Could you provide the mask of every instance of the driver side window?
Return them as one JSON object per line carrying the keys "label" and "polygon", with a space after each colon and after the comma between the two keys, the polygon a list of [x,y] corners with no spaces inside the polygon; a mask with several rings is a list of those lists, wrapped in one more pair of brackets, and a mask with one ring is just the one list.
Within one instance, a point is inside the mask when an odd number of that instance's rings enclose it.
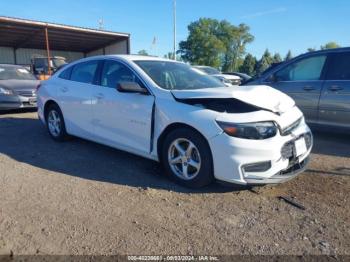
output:
{"label": "driver side window", "polygon": [[320,80],[322,72],[326,59],[326,54],[321,56],[317,56],[304,59],[291,64],[286,67],[275,73],[274,77],[276,81],[301,81]]}
{"label": "driver side window", "polygon": [[110,60],[105,60],[101,76],[101,85],[105,87],[113,88],[117,88],[118,84],[124,82],[135,82],[142,86],[142,85],[137,77],[129,68],[122,64],[118,62]]}

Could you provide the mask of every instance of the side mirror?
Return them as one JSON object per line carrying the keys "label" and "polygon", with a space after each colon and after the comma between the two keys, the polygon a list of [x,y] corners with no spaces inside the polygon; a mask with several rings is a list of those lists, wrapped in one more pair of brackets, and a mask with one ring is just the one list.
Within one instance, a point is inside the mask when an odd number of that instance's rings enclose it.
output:
{"label": "side mirror", "polygon": [[117,89],[119,92],[132,93],[137,93],[146,94],[148,93],[147,89],[144,88],[139,85],[138,83],[134,82],[121,82],[117,84]]}

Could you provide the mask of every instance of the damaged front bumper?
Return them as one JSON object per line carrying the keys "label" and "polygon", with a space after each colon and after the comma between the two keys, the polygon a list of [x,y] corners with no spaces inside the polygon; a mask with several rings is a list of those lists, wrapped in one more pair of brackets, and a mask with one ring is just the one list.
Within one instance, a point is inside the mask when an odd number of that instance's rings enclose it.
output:
{"label": "damaged front bumper", "polygon": [[[291,134],[283,136],[279,134],[272,138],[263,140],[256,140],[242,139],[231,137],[223,133],[209,140],[209,143],[212,151],[214,167],[214,175],[217,180],[225,182],[244,185],[271,184],[281,183],[290,180],[305,170],[309,161],[309,156],[311,152],[313,144],[313,140],[311,132],[307,125],[303,121]],[[306,144],[306,151],[301,154],[295,153],[295,143],[301,138],[305,138]]]}

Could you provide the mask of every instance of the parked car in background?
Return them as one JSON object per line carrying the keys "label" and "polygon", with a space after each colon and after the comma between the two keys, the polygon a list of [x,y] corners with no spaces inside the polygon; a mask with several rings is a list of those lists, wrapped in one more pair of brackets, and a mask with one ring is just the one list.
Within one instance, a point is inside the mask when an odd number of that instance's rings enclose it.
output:
{"label": "parked car in background", "polygon": [[297,105],[303,112],[308,123],[319,126],[323,126],[339,128],[350,128],[350,48],[338,48],[311,52],[301,55],[270,70],[258,78],[247,82],[246,85],[251,85],[262,84],[271,86],[289,95],[295,100]]}
{"label": "parked car in background", "polygon": [[57,141],[64,141],[68,134],[80,137],[133,153],[162,163],[168,175],[181,184],[191,187],[200,187],[211,183],[214,179],[243,185],[256,184],[281,183],[294,177],[305,169],[312,146],[312,135],[304,120],[303,115],[290,97],[268,86],[227,87],[217,79],[201,73],[184,63],[154,57],[119,55],[93,57],[80,60],[66,66],[42,84],[38,91],[38,114],[53,139]]}
{"label": "parked car in background", "polygon": [[4,65],[0,64],[0,110],[5,110],[23,108],[32,108],[36,107],[37,98],[36,97],[36,89],[40,83],[40,81],[36,79],[34,75],[25,68],[21,66],[13,65]]}
{"label": "parked car in background", "polygon": [[240,78],[240,82],[242,82],[239,84],[243,84],[251,79],[252,77],[244,73],[236,72],[226,72],[221,74],[228,75],[232,75],[236,76]]}
{"label": "parked car in background", "polygon": [[42,80],[46,80],[51,76],[50,73],[52,74],[58,70],[62,67],[64,67],[67,63],[65,58],[63,57],[56,56],[52,57],[50,57],[50,69],[48,66],[48,57],[40,56],[36,56],[31,59],[31,70],[34,75],[39,79]]}
{"label": "parked car in background", "polygon": [[241,83],[241,79],[239,76],[233,75],[223,74],[218,70],[212,67],[206,66],[192,66],[195,68],[201,71],[218,79],[222,82],[227,85],[240,85]]}

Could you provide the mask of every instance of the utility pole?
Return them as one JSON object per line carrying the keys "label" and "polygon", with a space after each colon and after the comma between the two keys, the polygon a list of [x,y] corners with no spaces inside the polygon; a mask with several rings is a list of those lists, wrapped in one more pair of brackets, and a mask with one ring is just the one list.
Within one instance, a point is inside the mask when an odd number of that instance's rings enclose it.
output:
{"label": "utility pole", "polygon": [[51,62],[50,51],[49,42],[48,29],[47,24],[44,29],[45,33],[46,50],[47,56],[48,67],[48,71],[47,73],[50,77],[51,75],[51,64],[50,66]]}
{"label": "utility pole", "polygon": [[176,48],[177,50],[176,41],[176,0],[173,0],[173,21],[174,25],[173,32],[174,35],[173,36],[174,43],[173,44],[173,59],[176,60]]}

